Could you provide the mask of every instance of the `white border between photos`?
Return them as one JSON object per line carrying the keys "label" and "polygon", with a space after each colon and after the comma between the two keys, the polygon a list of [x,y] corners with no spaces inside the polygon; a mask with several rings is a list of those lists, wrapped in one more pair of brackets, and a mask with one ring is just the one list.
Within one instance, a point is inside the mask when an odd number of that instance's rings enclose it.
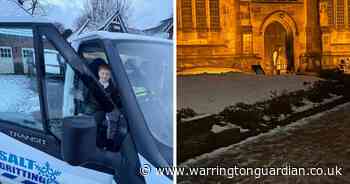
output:
{"label": "white border between photos", "polygon": [[[177,40],[177,26],[176,7],[176,0],[172,0],[173,2],[173,48],[173,166],[176,167],[177,165],[177,123],[176,119],[177,103],[177,93],[176,95],[177,89],[177,77],[176,73],[177,69],[176,70],[177,64],[176,66],[177,60],[177,54],[176,50]],[[177,178],[176,173],[173,177],[173,183],[177,183]]]}

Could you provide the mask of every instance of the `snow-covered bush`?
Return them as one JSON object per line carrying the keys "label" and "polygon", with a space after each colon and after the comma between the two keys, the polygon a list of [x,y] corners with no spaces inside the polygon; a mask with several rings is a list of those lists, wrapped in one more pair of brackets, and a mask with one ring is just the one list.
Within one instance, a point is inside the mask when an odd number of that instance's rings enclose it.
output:
{"label": "snow-covered bush", "polygon": [[255,130],[261,127],[261,125],[259,125],[259,122],[262,122],[263,112],[261,108],[258,107],[260,106],[255,104],[253,105],[242,103],[238,103],[238,104],[227,107],[219,114],[222,117],[223,121],[238,125],[242,127],[243,128],[248,129]]}
{"label": "snow-covered bush", "polygon": [[305,95],[306,99],[314,103],[320,103],[325,99],[330,98],[330,94],[334,92],[334,85],[335,83],[331,81],[320,81],[316,82],[307,90]]}
{"label": "snow-covered bush", "polygon": [[[306,90],[300,90],[292,92],[287,92],[285,91],[280,94],[274,91],[271,92],[271,98],[268,100],[251,104],[239,103],[226,107],[219,115],[224,122],[228,122],[254,131],[262,128],[266,128],[265,126],[273,126],[274,122],[280,121],[289,115],[292,115],[296,109],[306,105],[305,103],[309,101],[313,103],[320,103],[327,99],[331,98],[331,94],[334,95],[344,95],[344,85],[336,85],[340,83],[339,82],[328,80],[322,80],[315,83]],[[350,94],[350,87],[349,92]],[[349,82],[350,85],[350,79]]]}
{"label": "snow-covered bush", "polygon": [[296,98],[291,98],[291,95],[286,92],[282,92],[282,94],[278,94],[275,92],[271,92],[271,99],[265,102],[266,103],[266,107],[264,110],[264,114],[276,116],[277,115],[284,114],[288,114],[292,113],[292,105],[291,100]]}
{"label": "snow-covered bush", "polygon": [[346,74],[341,71],[337,69],[330,69],[328,70],[322,70],[319,75],[321,78],[325,79],[329,82],[333,82],[331,85],[333,92],[333,94],[346,96],[350,96],[350,75],[348,74]]}
{"label": "snow-covered bush", "polygon": [[197,115],[198,115],[193,109],[189,108],[182,108],[184,109],[177,110],[177,120],[180,121],[183,119],[194,117]]}
{"label": "snow-covered bush", "polygon": [[337,69],[324,69],[319,72],[319,77],[327,80],[335,80],[339,81],[342,78],[343,72]]}

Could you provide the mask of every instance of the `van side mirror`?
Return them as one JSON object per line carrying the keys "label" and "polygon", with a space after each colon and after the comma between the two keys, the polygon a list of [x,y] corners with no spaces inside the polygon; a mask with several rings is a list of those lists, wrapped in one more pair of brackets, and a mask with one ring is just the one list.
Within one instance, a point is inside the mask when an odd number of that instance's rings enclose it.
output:
{"label": "van side mirror", "polygon": [[96,134],[97,128],[96,123],[94,117],[86,116],[75,116],[73,117],[68,117],[63,120],[63,135],[61,147],[61,152],[63,160],[74,166],[80,165],[85,163],[95,156],[96,148],[97,150],[96,141]]}

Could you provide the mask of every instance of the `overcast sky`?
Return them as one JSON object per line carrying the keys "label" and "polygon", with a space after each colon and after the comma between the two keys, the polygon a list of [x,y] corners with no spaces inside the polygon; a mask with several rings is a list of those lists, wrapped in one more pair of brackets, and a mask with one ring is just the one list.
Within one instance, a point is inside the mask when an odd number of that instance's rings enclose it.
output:
{"label": "overcast sky", "polygon": [[[129,21],[131,27],[142,29],[147,28],[154,26],[158,24],[160,20],[167,18],[173,13],[173,4],[172,0],[130,0],[132,4],[131,7],[131,15]],[[74,23],[75,18],[77,18],[81,13],[85,0],[47,0],[50,5],[47,12],[47,15],[49,19],[63,23],[67,28],[72,28]]]}

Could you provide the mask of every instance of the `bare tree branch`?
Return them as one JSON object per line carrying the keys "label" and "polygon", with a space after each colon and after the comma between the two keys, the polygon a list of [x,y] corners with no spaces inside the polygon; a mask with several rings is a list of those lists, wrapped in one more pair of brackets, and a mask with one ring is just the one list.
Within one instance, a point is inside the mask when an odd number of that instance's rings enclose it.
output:
{"label": "bare tree branch", "polygon": [[124,21],[127,22],[128,18],[130,15],[131,1],[129,0],[87,0],[85,4],[84,5],[83,11],[81,16],[77,18],[75,22],[75,26],[78,27],[82,26],[86,21],[87,19],[91,19],[90,20],[89,28],[96,29],[102,25],[105,21],[117,11],[119,11]]}
{"label": "bare tree branch", "polygon": [[30,13],[30,14],[34,16],[37,15],[44,15],[46,14],[45,7],[43,5],[43,0],[18,0],[19,4],[21,4],[25,10]]}

